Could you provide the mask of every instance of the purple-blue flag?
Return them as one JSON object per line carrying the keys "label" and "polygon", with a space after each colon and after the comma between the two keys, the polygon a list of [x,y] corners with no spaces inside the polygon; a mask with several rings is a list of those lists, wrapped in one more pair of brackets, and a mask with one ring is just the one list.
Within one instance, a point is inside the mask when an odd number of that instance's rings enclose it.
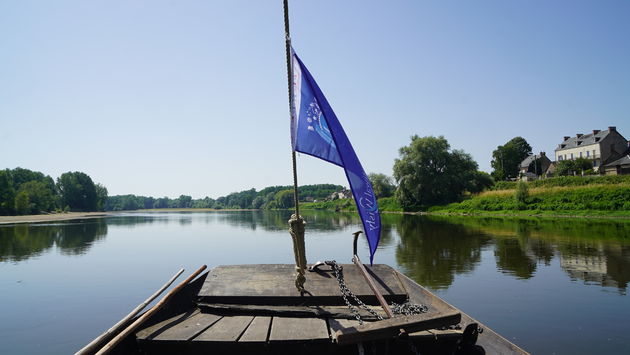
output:
{"label": "purple-blue flag", "polygon": [[371,184],[346,134],[332,109],[315,81],[300,59],[292,51],[293,86],[293,98],[291,120],[291,133],[293,150],[319,158],[344,168],[367,238],[370,250],[370,264],[372,264],[375,252],[380,238],[381,222],[376,198]]}

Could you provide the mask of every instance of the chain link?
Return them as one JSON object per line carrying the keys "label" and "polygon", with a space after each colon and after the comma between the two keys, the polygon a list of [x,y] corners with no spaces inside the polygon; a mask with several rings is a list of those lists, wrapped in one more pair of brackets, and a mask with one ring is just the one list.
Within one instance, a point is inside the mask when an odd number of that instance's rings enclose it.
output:
{"label": "chain link", "polygon": [[[360,324],[364,324],[359,312],[360,307],[378,319],[383,321],[383,317],[377,313],[363,302],[347,287],[343,274],[343,268],[333,260],[331,261],[325,261],[325,264],[331,266],[335,277],[337,279],[342,296],[344,301]],[[428,310],[427,306],[423,305],[413,304],[408,301],[402,304],[392,303],[391,307],[394,314],[408,315],[419,314],[427,312]],[[356,304],[355,306],[350,300],[351,298]]]}

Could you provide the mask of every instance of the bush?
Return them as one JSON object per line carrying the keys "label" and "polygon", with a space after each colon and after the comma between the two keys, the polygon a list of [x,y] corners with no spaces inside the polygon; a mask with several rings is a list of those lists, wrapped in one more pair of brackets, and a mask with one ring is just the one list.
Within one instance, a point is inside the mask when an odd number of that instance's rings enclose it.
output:
{"label": "bush", "polygon": [[529,196],[528,188],[527,183],[526,183],[522,181],[517,184],[517,186],[515,194],[515,198],[518,209],[522,210],[526,208],[527,203],[527,199]]}

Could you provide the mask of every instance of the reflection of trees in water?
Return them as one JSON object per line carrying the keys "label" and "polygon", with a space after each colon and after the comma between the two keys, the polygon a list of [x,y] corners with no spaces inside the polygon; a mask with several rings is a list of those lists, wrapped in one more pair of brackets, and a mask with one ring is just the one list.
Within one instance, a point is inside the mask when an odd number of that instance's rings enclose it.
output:
{"label": "reflection of trees in water", "polygon": [[433,217],[444,221],[464,226],[467,230],[484,233],[495,238],[496,242],[495,256],[498,268],[503,271],[521,278],[531,278],[539,262],[549,265],[554,256],[558,256],[562,269],[573,279],[577,279],[603,286],[616,287],[624,294],[630,279],[630,223],[626,221],[594,219],[556,219],[473,217]]}
{"label": "reflection of trees in water", "polygon": [[495,252],[494,252],[498,268],[504,272],[514,275],[518,278],[526,279],[531,278],[536,270],[536,262],[528,255],[526,254],[520,239],[502,238],[504,239],[497,239],[495,243]]}
{"label": "reflection of trees in water", "polygon": [[467,230],[461,226],[426,217],[404,215],[396,226],[401,239],[396,251],[397,262],[403,267],[403,271],[417,282],[435,289],[440,289],[449,287],[453,281],[455,274],[470,272],[480,261],[482,248],[490,243],[490,238]]}
{"label": "reflection of trees in water", "polygon": [[36,224],[28,225],[19,225],[4,227],[0,227],[0,261],[20,261],[41,254],[54,246],[59,247],[61,254],[72,255],[80,255],[86,253],[95,240],[103,239],[107,233],[107,222],[103,219],[91,219],[67,223],[52,224],[40,225]]}

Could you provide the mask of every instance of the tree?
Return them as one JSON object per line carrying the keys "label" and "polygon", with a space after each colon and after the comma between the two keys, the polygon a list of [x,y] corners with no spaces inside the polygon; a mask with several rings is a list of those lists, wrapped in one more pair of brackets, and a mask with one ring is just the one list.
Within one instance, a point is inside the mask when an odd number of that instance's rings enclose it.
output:
{"label": "tree", "polygon": [[97,207],[97,195],[95,186],[92,180],[87,174],[80,172],[66,172],[57,179],[57,185],[61,195],[61,203],[63,207],[68,206],[73,211],[95,211]]}
{"label": "tree", "polygon": [[21,190],[16,194],[15,201],[15,210],[18,215],[24,215],[29,214],[30,208],[29,203],[30,205],[29,197],[25,190]]}
{"label": "tree", "polygon": [[[54,209],[55,205],[55,197],[54,193],[45,182],[32,180],[22,184],[19,189],[18,195],[23,194],[27,196],[28,202],[28,206],[25,211],[23,206],[19,206],[23,209],[20,214],[37,214],[43,211],[50,211]],[[23,199],[20,203],[24,203]],[[17,208],[17,201],[16,206]]]}
{"label": "tree", "polygon": [[471,188],[473,179],[477,170],[477,164],[470,155],[460,150],[450,151],[450,146],[444,136],[436,137],[431,136],[421,138],[415,134],[411,139],[411,145],[400,148],[400,158],[395,160],[394,169],[394,177],[398,183],[398,188],[395,195],[403,208],[411,209],[452,202],[458,200],[465,191]]}
{"label": "tree", "polygon": [[586,170],[592,169],[592,161],[584,158],[578,158],[574,160],[563,160],[558,162],[556,169],[555,174],[561,176],[582,174]]}
{"label": "tree", "polygon": [[10,215],[14,213],[15,203],[15,191],[13,186],[12,179],[10,172],[7,168],[6,170],[0,170],[0,215]]}
{"label": "tree", "polygon": [[532,148],[524,138],[520,137],[515,137],[502,146],[498,146],[496,150],[493,151],[491,165],[493,169],[492,176],[497,182],[511,178],[515,178],[518,176],[520,163],[532,152]]}
{"label": "tree", "polygon": [[290,208],[294,207],[294,195],[293,190],[282,190],[284,191],[280,191],[275,194],[275,201],[277,205],[277,208]]}
{"label": "tree", "polygon": [[[98,183],[95,186],[97,203],[96,204],[96,209],[99,211],[103,211],[105,210],[105,206],[108,196],[108,191],[106,187]],[[151,205],[152,207],[152,202]]]}
{"label": "tree", "polygon": [[468,188],[468,192],[474,193],[478,193],[483,191],[493,186],[494,184],[494,180],[491,175],[485,172],[480,171],[476,171],[473,175],[471,182],[471,186]]}
{"label": "tree", "polygon": [[372,185],[373,190],[377,198],[388,197],[392,196],[396,188],[395,184],[393,183],[392,178],[380,173],[370,173],[368,176],[370,181]]}

